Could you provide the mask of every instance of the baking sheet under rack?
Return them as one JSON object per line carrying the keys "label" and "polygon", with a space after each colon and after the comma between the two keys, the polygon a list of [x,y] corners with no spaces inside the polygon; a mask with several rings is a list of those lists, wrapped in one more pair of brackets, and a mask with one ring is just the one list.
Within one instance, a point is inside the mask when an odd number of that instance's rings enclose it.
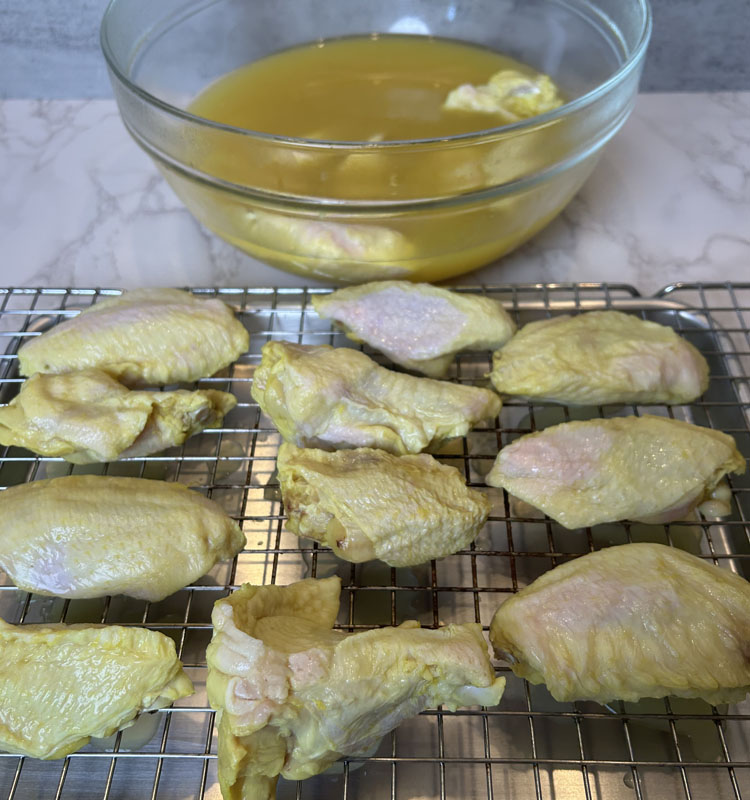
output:
{"label": "baking sheet under rack", "polygon": [[[487,628],[494,610],[506,597],[561,561],[603,546],[641,540],[659,541],[683,548],[750,578],[750,484],[747,476],[732,478],[733,510],[730,518],[657,526],[614,524],[571,532],[515,506],[501,490],[484,488],[483,479],[499,448],[520,434],[577,417],[649,412],[671,416],[732,433],[744,455],[750,457],[750,284],[676,285],[646,299],[626,285],[578,285],[528,285],[467,288],[502,300],[520,324],[545,316],[582,309],[619,308],[674,327],[706,355],[712,382],[705,396],[690,406],[607,407],[583,411],[518,401],[506,402],[496,426],[483,427],[443,448],[439,458],[463,471],[469,484],[485,489],[494,505],[489,520],[471,548],[445,559],[414,568],[392,569],[378,562],[355,565],[336,560],[328,550],[287,533],[273,465],[280,437],[249,395],[262,344],[272,339],[354,346],[313,313],[309,298],[319,289],[194,289],[199,296],[217,296],[235,307],[251,334],[250,350],[225,372],[196,385],[233,391],[240,401],[219,429],[203,432],[180,447],[151,457],[78,468],[57,459],[39,458],[19,448],[0,448],[0,487],[71,473],[130,475],[185,483],[218,501],[242,525],[249,544],[233,562],[217,565],[209,575],[158,604],[117,597],[88,601],[67,601],[19,592],[0,574],[0,616],[11,622],[90,622],[145,626],[172,636],[197,692],[172,708],[142,716],[133,728],[53,763],[0,754],[0,798],[11,800],[218,799],[215,722],[205,696],[205,650],[211,635],[211,605],[242,582],[285,584],[309,576],[341,575],[344,588],[338,625],[344,630],[362,630],[415,618],[426,626],[475,620]],[[542,800],[677,798],[723,800],[750,798],[750,703],[714,708],[702,702],[673,699],[614,704],[610,709],[591,703],[557,704],[543,687],[530,686],[498,662],[497,671],[508,676],[507,691],[496,709],[428,710],[385,737],[370,758],[344,760],[332,772],[298,783],[280,780],[278,798],[312,800]],[[0,400],[7,403],[19,389],[15,355],[19,343],[117,291],[50,289],[0,289]],[[481,384],[490,365],[489,353],[467,353],[455,360],[451,379]]]}

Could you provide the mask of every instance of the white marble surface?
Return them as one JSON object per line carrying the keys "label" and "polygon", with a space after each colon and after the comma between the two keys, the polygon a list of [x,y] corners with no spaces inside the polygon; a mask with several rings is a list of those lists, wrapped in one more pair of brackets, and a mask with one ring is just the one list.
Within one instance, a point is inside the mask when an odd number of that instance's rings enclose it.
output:
{"label": "white marble surface", "polygon": [[[293,286],[312,283],[265,266],[225,244],[196,223],[125,132],[113,101],[44,101],[8,100],[0,102],[0,284],[20,286],[130,287],[150,285]],[[535,281],[600,281],[632,283],[645,295],[675,281],[750,280],[750,92],[735,93],[642,95],[630,120],[608,148],[594,175],[564,213],[531,242],[498,263],[457,280],[464,284]]]}

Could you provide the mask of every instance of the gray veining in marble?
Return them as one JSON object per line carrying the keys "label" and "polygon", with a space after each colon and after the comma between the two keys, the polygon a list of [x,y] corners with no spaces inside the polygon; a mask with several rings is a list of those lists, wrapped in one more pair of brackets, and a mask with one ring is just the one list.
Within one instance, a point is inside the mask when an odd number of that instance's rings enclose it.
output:
{"label": "gray veining in marble", "polygon": [[[0,0],[0,97],[31,98],[95,98],[112,96],[98,42],[98,26],[107,0],[23,0]],[[655,25],[652,41],[641,88],[646,91],[705,91],[750,89],[750,0],[652,0]]]}

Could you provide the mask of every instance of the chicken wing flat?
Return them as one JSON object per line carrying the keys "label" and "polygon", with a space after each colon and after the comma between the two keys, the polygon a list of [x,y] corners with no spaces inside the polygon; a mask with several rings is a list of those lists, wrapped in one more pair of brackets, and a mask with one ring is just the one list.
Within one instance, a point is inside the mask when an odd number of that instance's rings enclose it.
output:
{"label": "chicken wing flat", "polygon": [[450,110],[481,112],[498,116],[505,124],[517,122],[555,109],[562,105],[564,101],[557,87],[547,75],[542,74],[530,75],[511,69],[506,69],[493,74],[486,85],[463,84],[450,92],[443,105],[443,109]]}
{"label": "chicken wing flat", "polygon": [[653,543],[635,543],[605,549],[569,561],[549,571],[501,605],[491,622],[490,639],[499,657],[508,659],[515,674],[534,683],[544,683],[558,701],[592,700],[603,703],[618,699],[627,701],[671,695],[688,698],[702,698],[711,703],[738,702],[750,691],[750,660],[747,653],[750,640],[750,584],[737,575],[677,549]]}
{"label": "chicken wing flat", "polygon": [[0,408],[0,444],[24,447],[44,456],[61,457],[72,463],[83,464],[107,462],[123,457],[145,456],[182,443],[189,437],[204,429],[218,426],[226,413],[237,404],[233,394],[214,390],[149,392],[129,390],[101,370],[89,369],[57,375],[35,374],[23,384],[20,392],[8,406]]}
{"label": "chicken wing flat", "polygon": [[178,289],[138,289],[99,302],[23,345],[18,352],[20,374],[27,376],[40,373],[60,373],[90,368],[101,368],[127,386],[161,385],[192,381],[212,375],[232,362],[248,348],[249,334],[227,305],[217,299],[201,299]]}
{"label": "chicken wing flat", "polygon": [[377,558],[393,566],[414,565],[452,554],[469,545],[477,535],[490,512],[490,504],[481,492],[467,488],[459,471],[443,464],[426,454],[395,456],[384,451],[367,448],[329,452],[316,449],[302,449],[285,442],[279,450],[277,469],[288,520],[286,527],[297,535],[312,538],[331,547],[337,556],[355,563]]}
{"label": "chicken wing flat", "polygon": [[105,737],[132,724],[139,713],[160,708],[193,693],[193,686],[176,655],[174,641],[159,632],[135,627],[92,625],[9,625],[0,619],[0,644],[3,656],[0,662],[0,749],[42,759],[61,758],[83,747],[91,737]]}
{"label": "chicken wing flat", "polygon": [[626,519],[648,523],[664,523],[684,518],[693,509],[707,502],[706,512],[720,517],[731,512],[722,479],[728,473],[744,473],[746,464],[732,437],[718,431],[667,418],[645,415],[564,423],[520,438],[501,450],[486,479],[487,485],[505,488],[508,492],[541,510],[567,528],[577,528]]}
{"label": "chicken wing flat", "polygon": [[465,350],[495,349],[507,342],[515,331],[515,324],[499,302],[482,296],[454,292],[426,284],[416,284],[405,281],[382,281],[344,288],[330,294],[313,296],[312,303],[319,316],[330,318],[343,327],[350,339],[368,344],[382,352],[395,363],[435,378],[444,377],[457,352]]}
{"label": "chicken wing flat", "polygon": [[462,705],[496,705],[502,696],[505,679],[496,678],[488,657],[488,649],[478,624],[451,625],[435,630],[421,629],[417,622],[356,633],[343,633],[332,630],[339,608],[340,579],[330,578],[322,580],[308,579],[283,587],[246,585],[213,607],[214,636],[207,650],[209,703],[218,711],[219,727],[218,772],[224,800],[271,800],[278,775],[298,780],[320,773],[340,757],[366,754],[389,730],[428,707],[443,705],[453,710]]}
{"label": "chicken wing flat", "polygon": [[205,574],[216,562],[233,557],[246,544],[244,535],[218,504],[180,484],[136,478],[76,475],[17,485],[0,493],[0,565],[19,588],[32,592],[70,598],[91,598],[120,594],[151,601],[160,600]]}
{"label": "chicken wing flat", "polygon": [[696,348],[676,334],[672,328],[617,311],[595,311],[573,316],[561,316],[530,323],[523,327],[510,342],[494,354],[491,381],[499,393],[573,405],[596,405],[616,403],[690,403],[707,389],[709,378],[708,364]]}
{"label": "chicken wing flat", "polygon": [[450,438],[463,435],[478,421],[494,418],[501,408],[500,399],[495,393],[485,389],[406,375],[385,369],[364,354],[354,349],[299,345],[284,341],[272,341],[263,346],[261,363],[254,373],[252,395],[280,431],[284,439],[303,447],[319,447],[323,449],[366,447],[378,448],[395,454],[414,453],[433,447]]}
{"label": "chicken wing flat", "polygon": [[[293,257],[293,262],[303,275],[315,275],[320,279],[329,278],[333,280],[371,280],[379,276],[394,277],[408,276],[414,269],[412,265],[416,255],[416,249],[413,243],[399,231],[382,225],[347,223],[316,218],[310,219],[263,211],[257,208],[246,215],[247,232],[257,247],[271,259],[281,252]],[[355,177],[343,175],[350,185],[352,180],[362,181],[361,155],[356,163],[347,165],[347,161],[359,158],[356,154],[345,158],[336,172],[328,177],[335,179],[341,169],[356,168]]]}

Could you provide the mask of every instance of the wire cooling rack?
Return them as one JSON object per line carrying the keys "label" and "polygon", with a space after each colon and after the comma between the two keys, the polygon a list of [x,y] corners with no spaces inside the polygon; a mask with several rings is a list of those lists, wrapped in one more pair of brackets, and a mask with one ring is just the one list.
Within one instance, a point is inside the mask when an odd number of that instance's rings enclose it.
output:
{"label": "wire cooling rack", "polygon": [[[615,307],[674,327],[704,353],[710,364],[711,384],[705,396],[691,406],[612,406],[584,410],[516,401],[506,403],[496,423],[445,445],[438,457],[462,470],[468,483],[487,492],[494,506],[489,520],[471,548],[419,567],[394,569],[379,562],[353,565],[335,559],[329,550],[287,533],[273,464],[280,436],[249,395],[262,344],[272,339],[353,346],[314,313],[309,302],[313,289],[192,290],[200,296],[217,296],[235,307],[251,334],[250,350],[226,371],[196,385],[232,391],[240,400],[221,428],[203,432],[182,446],[155,456],[77,468],[59,459],[41,458],[19,448],[0,448],[0,488],[41,478],[85,472],[179,481],[217,500],[242,525],[249,544],[233,562],[218,565],[206,577],[157,604],[117,597],[86,601],[67,601],[19,592],[0,573],[0,616],[11,622],[90,622],[145,626],[172,636],[197,692],[169,709],[141,716],[135,726],[106,740],[98,740],[62,761],[43,762],[11,755],[0,755],[0,798],[14,800],[218,799],[215,727],[205,694],[205,650],[211,635],[210,614],[213,603],[243,582],[285,584],[309,576],[341,575],[343,586],[339,627],[352,631],[417,619],[426,626],[475,620],[486,629],[498,604],[560,561],[608,545],[648,539],[679,546],[749,578],[750,565],[750,481],[732,476],[733,514],[720,521],[703,519],[661,527],[622,523],[569,532],[485,485],[483,479],[499,448],[523,433],[574,418],[646,412],[672,416],[732,433],[745,456],[750,456],[750,284],[675,285],[648,299],[626,285],[507,285],[464,289],[501,299],[520,324],[551,314]],[[298,784],[281,780],[277,796],[310,800],[553,800],[688,798],[694,800],[750,797],[750,703],[714,708],[700,701],[672,699],[615,704],[610,708],[591,703],[557,704],[543,687],[531,686],[500,664],[496,667],[508,677],[506,693],[497,709],[428,710],[385,737],[372,757],[344,760],[336,770]],[[0,402],[8,402],[19,389],[15,352],[20,343],[116,291],[52,289],[0,289]],[[466,353],[456,359],[451,379],[482,384],[490,366],[489,353]]]}

